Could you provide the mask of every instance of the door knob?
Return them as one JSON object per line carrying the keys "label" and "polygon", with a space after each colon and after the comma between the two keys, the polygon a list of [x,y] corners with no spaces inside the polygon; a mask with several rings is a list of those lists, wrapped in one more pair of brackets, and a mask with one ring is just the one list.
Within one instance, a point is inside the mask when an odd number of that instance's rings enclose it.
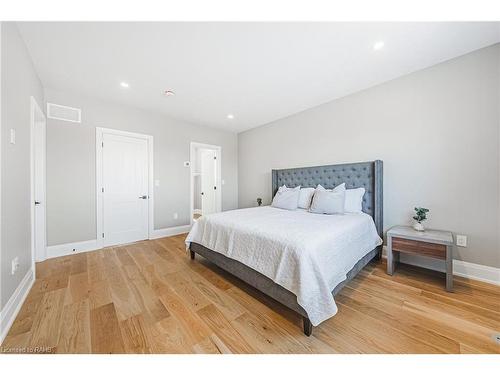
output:
{"label": "door knob", "polygon": [[34,203],[35,205],[39,205],[42,203],[38,201],[35,201]]}
{"label": "door knob", "polygon": [[201,195],[204,195],[204,192],[201,192]]}
{"label": "door knob", "polygon": [[140,199],[146,199],[149,197],[147,195],[143,195],[138,198]]}

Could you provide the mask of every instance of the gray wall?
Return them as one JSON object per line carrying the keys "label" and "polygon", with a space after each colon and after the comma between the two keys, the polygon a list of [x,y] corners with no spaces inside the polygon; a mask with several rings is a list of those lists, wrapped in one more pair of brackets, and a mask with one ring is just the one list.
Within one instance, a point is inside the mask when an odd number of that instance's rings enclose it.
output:
{"label": "gray wall", "polygon": [[[51,245],[96,239],[95,186],[95,127],[102,127],[148,134],[154,136],[154,178],[160,180],[160,186],[155,188],[154,223],[155,229],[160,229],[189,224],[189,199],[190,179],[189,168],[183,167],[183,162],[190,159],[190,141],[219,145],[222,147],[222,179],[226,181],[222,191],[222,205],[224,210],[237,208],[237,134],[195,125],[145,111],[50,89],[45,89],[45,101],[82,108],[82,124],[77,124],[49,119],[47,126],[47,220],[48,244]],[[173,213],[178,213],[178,219],[174,220]]]}
{"label": "gray wall", "polygon": [[382,159],[384,163],[384,225],[386,229],[394,225],[411,223],[412,209],[417,205],[430,208],[429,220],[425,224],[429,227],[447,229],[468,235],[468,248],[458,248],[455,257],[462,260],[500,268],[499,229],[499,172],[499,83],[500,45],[495,45],[297,114],[239,134],[239,207],[256,206],[255,199],[260,196],[268,203],[271,197],[271,169]]}
{"label": "gray wall", "polygon": [[[1,92],[1,133],[1,180],[2,184],[1,195],[1,272],[0,305],[2,309],[23,278],[31,267],[31,220],[30,161],[30,97],[33,96],[42,108],[43,102],[43,90],[24,43],[20,36],[14,23],[3,22],[1,26]],[[12,258],[19,256],[20,267],[16,275],[11,275],[10,269]],[[16,129],[16,145],[10,144],[10,128]]]}

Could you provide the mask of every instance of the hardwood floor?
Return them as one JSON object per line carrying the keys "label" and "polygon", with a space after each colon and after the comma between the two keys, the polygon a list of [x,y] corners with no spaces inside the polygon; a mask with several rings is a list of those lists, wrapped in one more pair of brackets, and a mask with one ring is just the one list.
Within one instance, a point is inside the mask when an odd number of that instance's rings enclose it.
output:
{"label": "hardwood floor", "polygon": [[447,293],[444,289],[444,275],[402,265],[392,277],[385,274],[383,263],[369,265],[335,298],[340,309],[337,315],[314,329],[311,337],[303,336],[301,317],[197,256],[195,261],[190,260],[183,243],[186,236],[182,235],[53,259],[37,264],[37,279],[1,348],[3,353],[21,348],[61,353],[500,353],[500,346],[493,341],[492,335],[500,330],[500,287],[455,277],[455,293]]}

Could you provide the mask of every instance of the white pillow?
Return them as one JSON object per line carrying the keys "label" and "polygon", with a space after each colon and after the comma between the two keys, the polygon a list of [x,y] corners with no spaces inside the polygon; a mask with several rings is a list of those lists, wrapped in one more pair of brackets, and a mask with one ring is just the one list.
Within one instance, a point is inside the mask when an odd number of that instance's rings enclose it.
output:
{"label": "white pillow", "polygon": [[339,185],[332,189],[325,189],[322,185],[318,184],[316,188],[316,190],[324,190],[332,192],[338,192],[344,190],[344,191],[346,190],[345,185],[345,183],[343,183]]}
{"label": "white pillow", "polygon": [[287,185],[283,185],[279,187],[278,190],[279,191],[285,191],[290,189],[292,189],[285,186]]}
{"label": "white pillow", "polygon": [[313,213],[328,214],[344,214],[345,198],[345,185],[344,183],[331,190],[327,190],[319,184],[314,194],[311,206],[309,211]]}
{"label": "white pillow", "polygon": [[298,208],[309,209],[315,190],[315,188],[301,188],[300,191],[298,204]]}
{"label": "white pillow", "polygon": [[284,185],[279,188],[276,194],[273,199],[271,206],[273,207],[290,210],[296,210],[298,207],[298,203],[300,191],[300,186],[293,188],[288,188]]}
{"label": "white pillow", "polygon": [[347,189],[345,195],[345,212],[358,213],[362,213],[362,205],[363,197],[365,193],[365,188],[358,188],[354,189]]}

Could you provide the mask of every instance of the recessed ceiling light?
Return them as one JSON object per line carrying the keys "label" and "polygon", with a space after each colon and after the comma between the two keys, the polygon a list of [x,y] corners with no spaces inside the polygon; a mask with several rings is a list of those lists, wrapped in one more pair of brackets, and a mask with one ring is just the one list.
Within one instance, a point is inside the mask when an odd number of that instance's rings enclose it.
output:
{"label": "recessed ceiling light", "polygon": [[121,81],[120,86],[124,88],[129,88],[129,84],[126,82],[122,82]]}
{"label": "recessed ceiling light", "polygon": [[379,50],[383,48],[385,44],[383,41],[378,41],[374,43],[373,48],[375,50]]}
{"label": "recessed ceiling light", "polygon": [[227,119],[231,120],[234,119],[234,115],[232,114],[228,114],[227,117]]}

